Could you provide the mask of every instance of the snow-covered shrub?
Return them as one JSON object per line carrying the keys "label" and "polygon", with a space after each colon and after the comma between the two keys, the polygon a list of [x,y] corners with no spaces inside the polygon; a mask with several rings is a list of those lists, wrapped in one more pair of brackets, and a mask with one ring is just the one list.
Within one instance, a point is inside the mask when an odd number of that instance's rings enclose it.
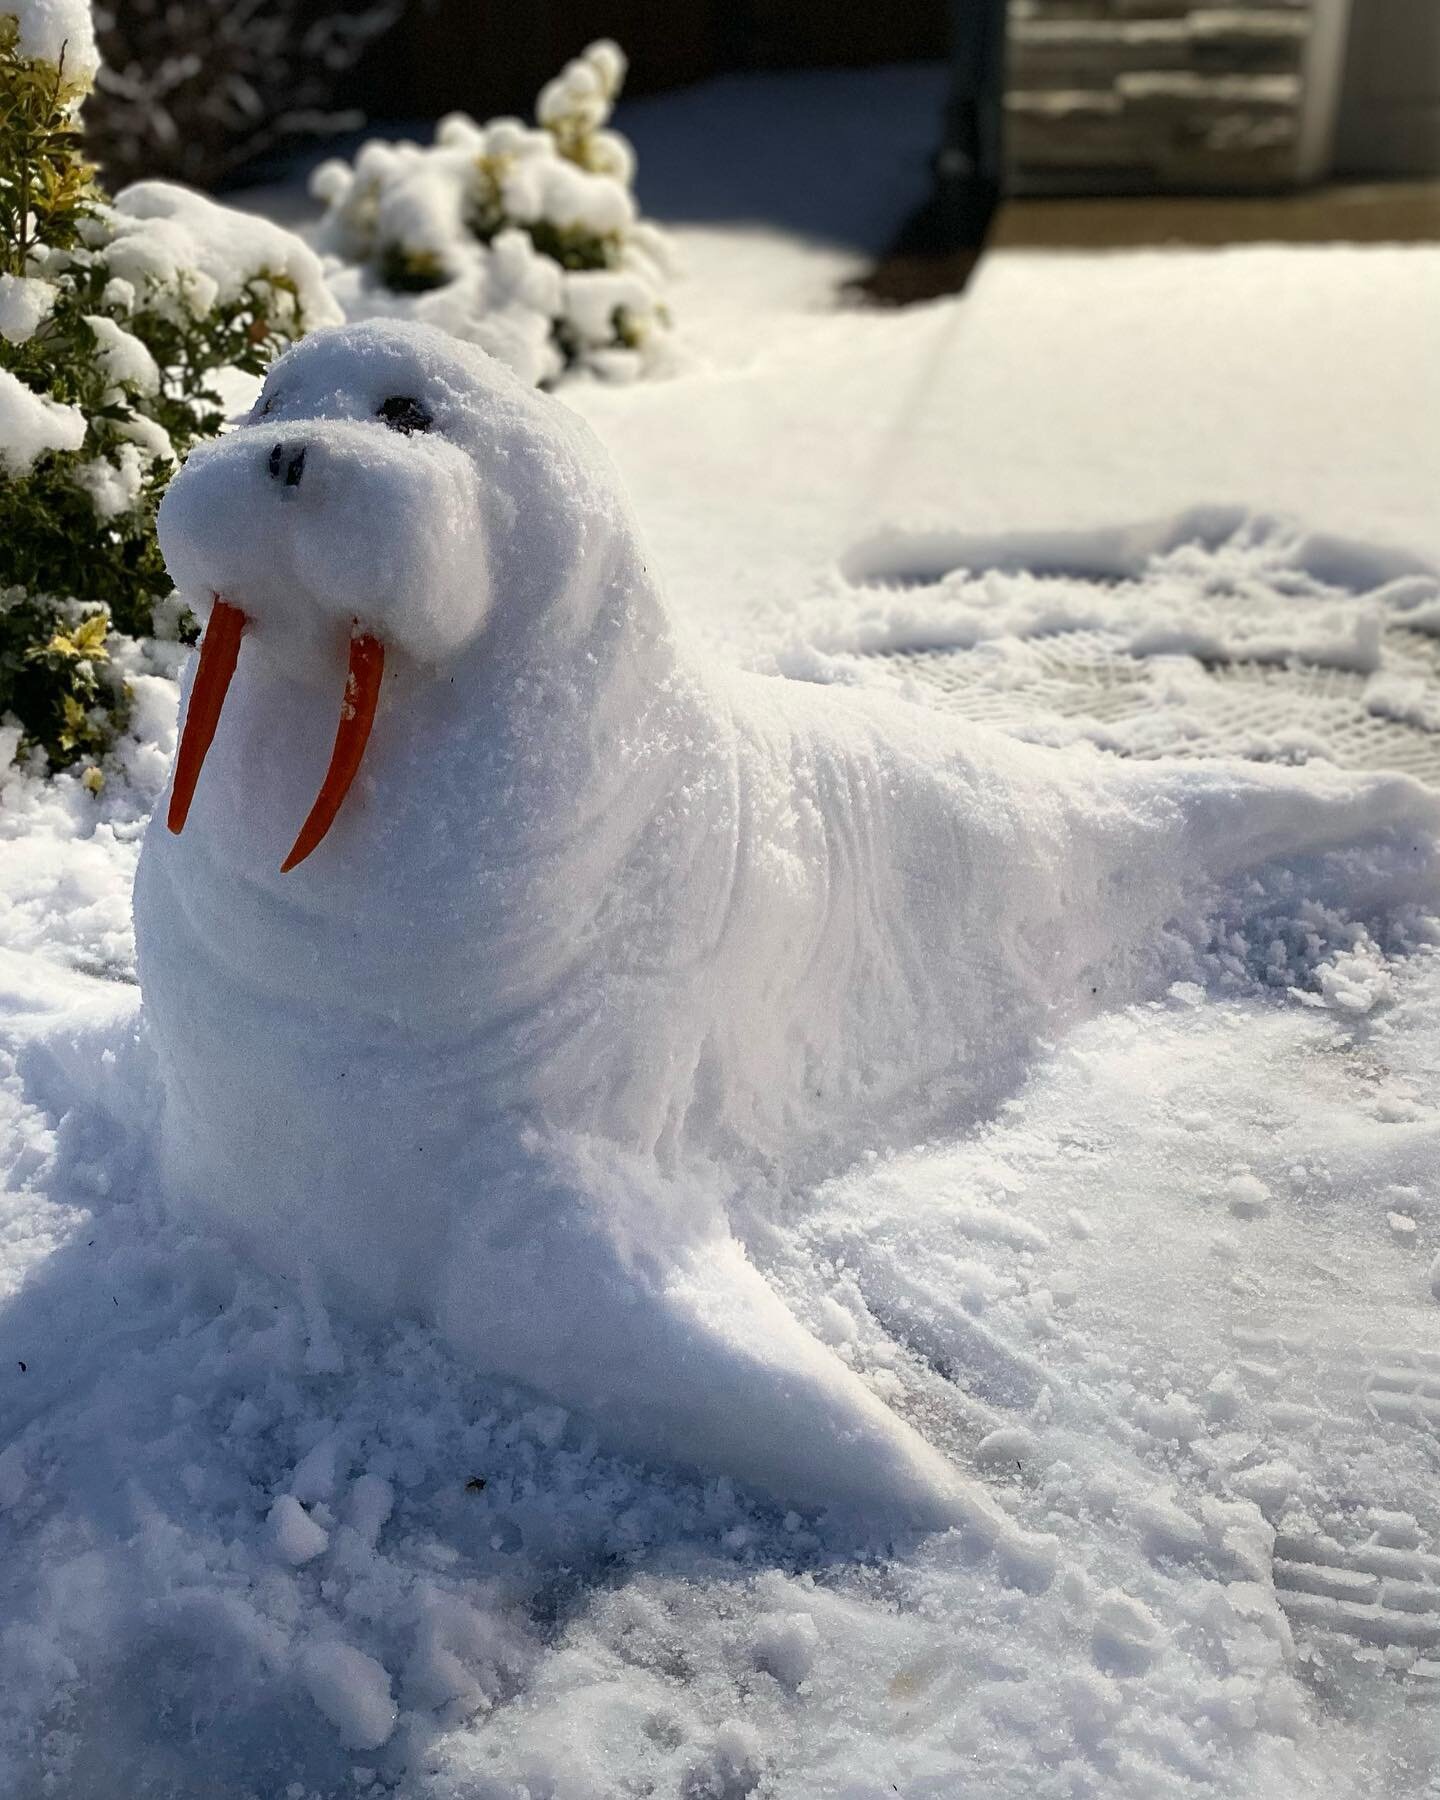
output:
{"label": "snow-covered shrub", "polygon": [[362,115],[334,109],[336,82],[402,11],[402,0],[374,0],[370,5],[341,9],[318,0],[124,0],[102,0],[96,7],[96,28],[103,59],[86,112],[87,141],[110,181],[162,175],[208,187],[236,167],[286,141],[357,128]]}
{"label": "snow-covered shrub", "polygon": [[505,117],[482,125],[459,113],[441,120],[433,145],[370,141],[351,164],[333,159],[316,170],[311,187],[327,206],[318,242],[337,259],[331,284],[348,317],[397,316],[419,318],[485,347],[530,380],[544,385],[573,365],[609,376],[628,376],[653,368],[662,354],[668,319],[661,296],[669,262],[663,234],[638,217],[633,189],[634,155],[626,139],[607,127],[627,66],[617,45],[599,40],[546,85],[537,101],[538,127]]}
{"label": "snow-covered shrub", "polygon": [[258,373],[285,342],[335,313],[314,257],[293,235],[166,184],[140,184],[110,203],[80,152],[76,115],[95,72],[94,42],[85,0],[0,0],[0,719],[18,719],[26,746],[39,746],[58,767],[99,753],[125,715],[125,689],[109,634],[151,633],[156,604],[171,590],[154,536],[154,502],[167,475],[195,438],[218,431],[223,414],[215,375],[227,366]]}

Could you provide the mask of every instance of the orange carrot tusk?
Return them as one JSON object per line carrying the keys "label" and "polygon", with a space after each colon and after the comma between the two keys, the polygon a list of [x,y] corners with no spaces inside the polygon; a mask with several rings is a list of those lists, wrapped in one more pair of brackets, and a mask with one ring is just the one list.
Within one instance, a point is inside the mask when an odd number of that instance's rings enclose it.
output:
{"label": "orange carrot tusk", "polygon": [[373,723],[384,666],[384,646],[373,636],[363,634],[352,637],[344,700],[330,763],[316,800],[290,852],[280,870],[287,873],[308,856],[326,836],[359,769]]}
{"label": "orange carrot tusk", "polygon": [[237,662],[241,635],[247,618],[241,610],[217,597],[204,636],[177,756],[167,822],[170,832],[178,834],[185,824],[206,755],[212,743]]}

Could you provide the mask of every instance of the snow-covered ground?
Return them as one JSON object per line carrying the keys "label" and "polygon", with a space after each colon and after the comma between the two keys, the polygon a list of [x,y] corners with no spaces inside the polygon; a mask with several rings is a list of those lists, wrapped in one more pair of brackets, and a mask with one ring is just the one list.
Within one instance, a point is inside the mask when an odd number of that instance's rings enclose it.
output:
{"label": "snow-covered ground", "polygon": [[[727,1483],[602,1454],[583,1419],[474,1372],[417,1324],[358,1325],[166,1216],[149,1175],[153,1128],[105,1042],[133,1006],[129,888],[145,816],[165,783],[175,688],[153,675],[140,680],[137,736],[106,793],[8,778],[0,807],[3,1219],[0,1786],[17,1797],[406,1795],[414,1800],[1051,1796],[1421,1800],[1440,1740],[1440,948],[1417,912],[1380,924],[1342,884],[1252,896],[1207,939],[1175,944],[1172,986],[1039,1043],[988,1116],[804,1190],[761,1195],[739,1219],[752,1258],[811,1330],[1055,1550],[1048,1562],[977,1560],[962,1537],[848,1543]],[[1440,251],[1339,249],[992,259],[967,297],[888,316],[834,307],[851,253],[758,227],[712,224],[678,233],[691,273],[675,300],[694,360],[669,381],[568,391],[617,456],[677,615],[705,656],[822,682],[880,685],[1055,743],[1086,737],[1136,753],[1225,742],[1203,685],[1233,657],[1344,680],[1354,715],[1403,724],[1422,773],[1436,701],[1425,650],[1439,621]],[[1138,670],[1140,713],[1054,704],[1053,646],[1070,641]],[[1240,746],[1291,759],[1326,751],[1324,720],[1295,728],[1254,707]],[[941,644],[973,670],[956,691],[901,655]]]}

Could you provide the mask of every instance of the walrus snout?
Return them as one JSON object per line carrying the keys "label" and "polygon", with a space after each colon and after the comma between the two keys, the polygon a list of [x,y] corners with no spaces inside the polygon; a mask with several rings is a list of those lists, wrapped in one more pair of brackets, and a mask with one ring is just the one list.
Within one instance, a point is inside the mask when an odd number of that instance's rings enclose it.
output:
{"label": "walrus snout", "polygon": [[475,458],[454,441],[388,422],[315,415],[288,420],[284,436],[264,416],[194,453],[172,483],[160,510],[160,540],[176,585],[198,613],[209,615],[183,725],[167,822],[176,834],[183,829],[237,669],[248,665],[252,681],[303,672],[306,686],[329,689],[337,657],[346,660],[346,679],[332,757],[317,799],[281,869],[289,871],[320,845],[354,782],[375,718],[388,653],[431,668],[448,661],[483,629],[490,608],[490,579],[483,483]]}
{"label": "walrus snout", "polygon": [[491,528],[484,472],[464,446],[435,434],[403,434],[378,422],[301,415],[277,430],[274,420],[257,421],[193,452],[166,491],[159,513],[160,546],[179,593],[202,619],[216,594],[243,611],[271,663],[319,688],[328,686],[353,622],[417,664],[433,668],[448,662],[482,630],[491,608]]}

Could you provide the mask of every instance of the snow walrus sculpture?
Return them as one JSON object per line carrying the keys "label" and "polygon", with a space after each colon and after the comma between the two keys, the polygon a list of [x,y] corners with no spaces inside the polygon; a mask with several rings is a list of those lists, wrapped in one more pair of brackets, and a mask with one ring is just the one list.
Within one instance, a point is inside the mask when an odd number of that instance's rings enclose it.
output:
{"label": "snow walrus sculpture", "polygon": [[1006,1531],[977,1490],[794,1320],[730,1233],[717,1169],[763,1184],[981,1108],[1018,1080],[1037,1034],[1166,980],[1166,932],[1204,917],[1235,876],[1267,863],[1348,858],[1348,892],[1381,901],[1433,890],[1434,805],[1404,780],[1056,756],[905,704],[695,665],[682,654],[609,461],[581,421],[467,346],[389,323],[318,332],[279,361],[244,426],[192,454],[161,508],[161,543],[179,591],[208,620],[167,815],[153,821],[137,877],[136,918],[145,1009],[164,1078],[164,1169],[177,1203],[239,1236],[263,1259],[352,1309],[426,1316],[481,1366],[584,1409],[614,1441],[750,1480],[788,1503],[873,1509],[885,1519]]}

